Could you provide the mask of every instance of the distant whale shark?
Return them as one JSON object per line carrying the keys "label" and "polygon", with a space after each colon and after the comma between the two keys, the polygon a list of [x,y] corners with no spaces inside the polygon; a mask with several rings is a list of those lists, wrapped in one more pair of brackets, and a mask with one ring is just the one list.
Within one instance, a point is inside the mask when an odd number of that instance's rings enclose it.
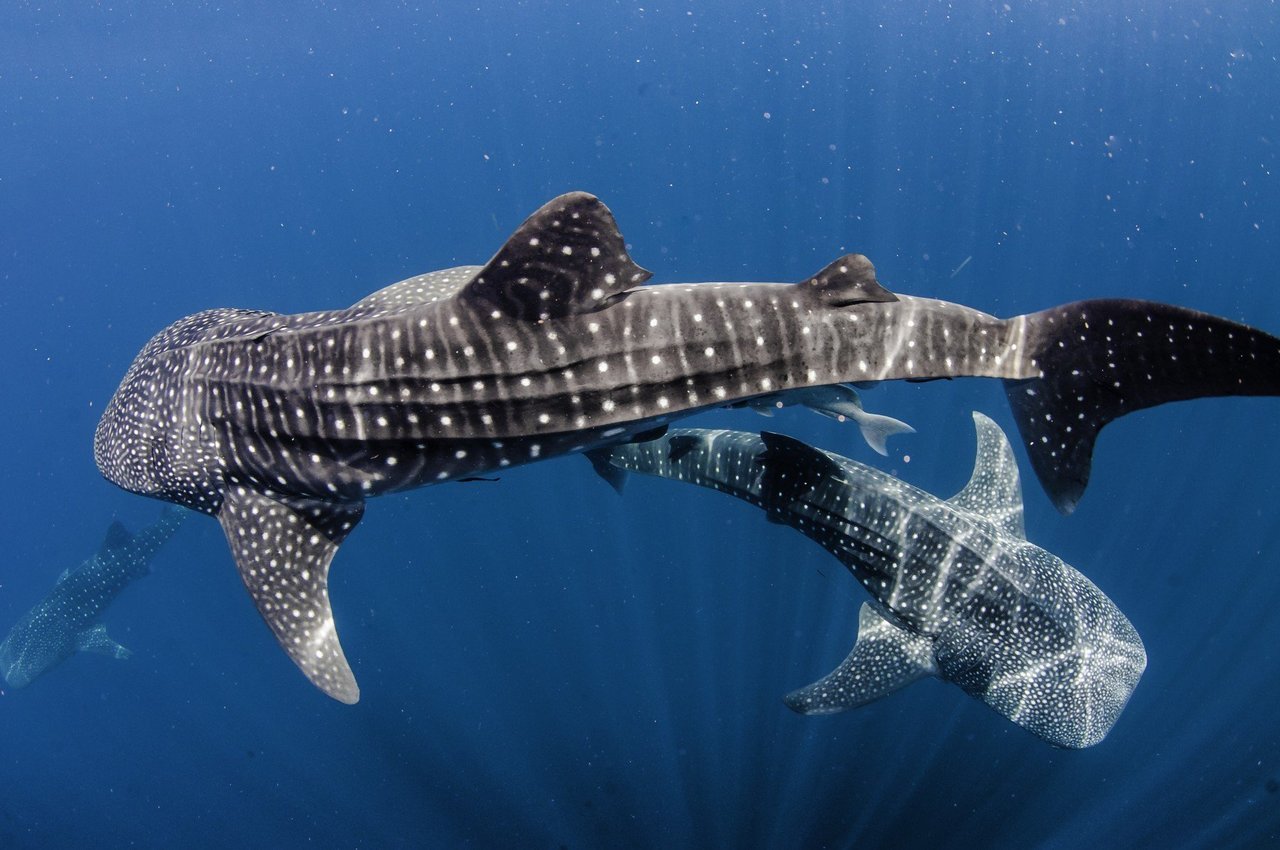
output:
{"label": "distant whale shark", "polygon": [[292,660],[324,692],[347,703],[358,700],[358,688],[339,643],[328,599],[327,576],[334,553],[361,517],[367,497],[626,441],[700,410],[832,384],[971,376],[1002,377],[1036,472],[1058,507],[1069,512],[1085,489],[1095,435],[1106,423],[1132,410],[1204,395],[1280,395],[1280,340],[1243,325],[1178,307],[1142,301],[1085,301],[1005,320],[957,304],[890,293],[878,281],[867,257],[847,254],[799,283],[719,283],[643,286],[651,274],[632,262],[609,209],[589,194],[573,193],[554,199],[532,215],[485,266],[448,269],[401,281],[341,310],[289,315],[221,308],[188,316],[160,332],[139,353],[104,412],[95,434],[95,459],[106,478],[131,491],[188,506],[219,518],[250,596]]}
{"label": "distant whale shark", "polygon": [[844,662],[825,678],[786,697],[786,704],[800,713],[832,713],[864,705],[930,674],[947,680],[1046,741],[1062,747],[1080,748],[1099,743],[1113,726],[1146,668],[1146,650],[1131,623],[1091,581],[1054,555],[1026,541],[1018,469],[1006,436],[992,420],[975,412],[979,448],[970,482],[946,502],[883,472],[782,435],[681,429],[656,440],[591,451],[592,462],[723,491],[764,509],[771,520],[793,526],[828,550],[848,568],[874,598],[861,607],[856,644]]}
{"label": "distant whale shark", "polygon": [[127,658],[132,653],[108,636],[105,626],[99,621],[102,613],[126,586],[149,572],[151,560],[162,545],[170,539],[188,512],[180,508],[172,507],[165,510],[160,520],[134,535],[118,522],[110,524],[104,541],[96,553],[73,570],[64,571],[48,594],[13,626],[0,645],[0,672],[9,688],[20,689],[77,651],[97,652],[119,659]]}

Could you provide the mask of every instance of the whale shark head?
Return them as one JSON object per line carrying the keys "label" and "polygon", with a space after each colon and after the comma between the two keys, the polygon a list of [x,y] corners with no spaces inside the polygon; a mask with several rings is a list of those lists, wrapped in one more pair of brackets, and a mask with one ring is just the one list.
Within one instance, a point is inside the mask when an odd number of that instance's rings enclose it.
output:
{"label": "whale shark head", "polygon": [[190,397],[185,397],[176,390],[173,372],[191,346],[215,336],[220,328],[236,328],[276,314],[259,311],[227,308],[203,311],[179,320],[153,336],[138,354],[103,412],[94,434],[94,457],[99,469],[109,481],[131,492],[173,501],[207,513],[215,513],[219,503],[216,465],[212,465],[212,424]]}

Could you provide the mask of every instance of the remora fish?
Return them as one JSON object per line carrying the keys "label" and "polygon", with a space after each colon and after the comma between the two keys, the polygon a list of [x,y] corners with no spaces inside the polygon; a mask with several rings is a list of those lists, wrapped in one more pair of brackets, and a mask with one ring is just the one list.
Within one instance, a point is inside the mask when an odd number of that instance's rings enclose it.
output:
{"label": "remora fish", "polygon": [[106,478],[127,489],[218,516],[243,579],[264,619],[297,666],[328,695],[352,703],[359,692],[337,637],[327,594],[328,565],[372,496],[620,442],[693,412],[775,393],[839,383],[972,376],[1003,378],[1035,470],[1058,507],[1069,512],[1085,488],[1095,435],[1106,423],[1132,410],[1199,396],[1280,394],[1280,339],[1207,314],[1151,302],[1108,300],[1080,302],[1005,320],[953,303],[893,294],[880,285],[866,256],[848,254],[800,283],[718,283],[642,286],[651,275],[632,261],[608,208],[589,194],[573,193],[554,199],[530,217],[484,267],[460,267],[415,277],[374,293],[347,309],[291,315],[236,309],[209,310],[180,320],[155,336],[140,352],[107,407],[95,435],[95,459]]}
{"label": "remora fish", "polygon": [[1109,598],[1081,573],[1025,538],[1018,468],[1006,436],[992,420],[975,412],[978,448],[971,480],[957,496],[944,501],[886,473],[779,434],[678,429],[657,440],[591,451],[592,462],[716,489],[763,508],[772,520],[794,527],[827,549],[852,572],[874,598],[861,607],[856,645],[842,664],[820,681],[786,696],[786,704],[800,713],[828,714],[864,705],[931,674],[950,682],[1046,741],[1061,747],[1080,748],[1099,743],[1114,725],[1146,667],[1146,653],[1136,630]]}
{"label": "remora fish", "polygon": [[160,547],[170,539],[187,514],[183,509],[167,508],[158,522],[133,535],[119,522],[112,523],[99,550],[75,569],[64,571],[48,594],[13,626],[0,645],[0,670],[9,688],[21,688],[77,651],[97,652],[119,659],[127,658],[131,653],[108,636],[104,625],[98,622],[102,613],[125,587],[150,572],[150,563]]}
{"label": "remora fish", "polygon": [[883,456],[887,456],[886,438],[900,433],[914,433],[914,428],[891,417],[868,413],[863,408],[860,397],[854,388],[841,384],[794,390],[765,396],[759,396],[731,406],[745,406],[765,416],[772,416],[774,410],[798,404],[839,421],[852,420],[857,424],[865,440],[872,449]]}

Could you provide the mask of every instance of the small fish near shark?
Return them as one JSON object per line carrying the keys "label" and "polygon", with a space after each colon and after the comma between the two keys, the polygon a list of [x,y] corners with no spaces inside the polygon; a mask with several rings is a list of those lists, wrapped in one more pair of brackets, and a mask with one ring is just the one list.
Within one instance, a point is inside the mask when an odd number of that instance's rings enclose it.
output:
{"label": "small fish near shark", "polygon": [[129,658],[130,651],[109,637],[99,617],[125,587],[150,572],[150,564],[159,549],[171,538],[188,514],[185,509],[170,506],[157,522],[137,533],[131,533],[118,521],[110,525],[103,542],[95,554],[75,568],[64,571],[48,594],[13,626],[0,645],[0,672],[9,688],[20,689],[78,651],[101,653],[117,659]]}
{"label": "small fish near shark", "polygon": [[750,408],[765,416],[773,416],[773,410],[795,405],[800,405],[841,422],[851,420],[857,424],[865,441],[874,451],[883,456],[887,456],[887,438],[896,434],[915,433],[914,428],[894,418],[865,411],[858,393],[848,385],[839,384],[795,390],[757,397],[729,406]]}
{"label": "small fish near shark", "polygon": [[1006,436],[990,418],[974,413],[979,445],[970,482],[954,497],[945,501],[883,472],[780,434],[674,429],[659,439],[588,452],[593,464],[695,484],[727,493],[764,509],[771,520],[794,527],[835,555],[873,596],[861,606],[856,643],[846,659],[828,676],[785,697],[786,705],[803,714],[829,714],[865,705],[928,675],[945,679],[1050,744],[1079,749],[1099,743],[1113,726],[1146,668],[1146,652],[1136,630],[1110,599],[1081,573],[1025,538],[1018,468]]}
{"label": "small fish near shark", "polygon": [[154,336],[135,358],[99,421],[94,440],[95,462],[109,480],[126,489],[217,516],[254,603],[291,659],[325,694],[352,704],[360,693],[337,636],[326,587],[332,557],[362,516],[367,498],[627,441],[701,410],[836,384],[972,376],[1002,378],[1034,470],[1057,507],[1069,513],[1086,488],[1095,436],[1108,422],[1136,409],[1208,395],[1280,395],[1280,340],[1262,331],[1200,312],[1150,301],[1087,300],[1005,320],[949,302],[892,293],[880,284],[867,257],[850,253],[797,283],[717,283],[645,285],[651,274],[632,261],[610,211],[594,196],[577,191],[551,200],[523,223],[486,265],[444,269],[393,284],[344,309],[289,315],[242,309],[213,309],[183,318]]}

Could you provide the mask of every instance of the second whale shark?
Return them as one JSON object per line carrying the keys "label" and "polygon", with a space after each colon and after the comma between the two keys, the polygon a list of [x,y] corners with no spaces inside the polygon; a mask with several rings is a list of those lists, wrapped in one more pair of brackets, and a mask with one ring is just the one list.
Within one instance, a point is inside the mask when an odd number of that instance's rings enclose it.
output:
{"label": "second whale shark", "polygon": [[1135,409],[1206,395],[1280,395],[1280,339],[1245,325],[1173,305],[1127,300],[1083,301],[1005,320],[945,301],[894,294],[881,285],[865,255],[847,254],[799,283],[720,283],[644,285],[651,274],[632,261],[610,211],[594,196],[576,192],[552,200],[524,222],[486,265],[441,270],[393,284],[344,309],[289,315],[242,309],[213,309],[179,320],[153,337],[136,357],[100,420],[93,445],[97,466],[109,480],[130,491],[180,504],[219,518],[253,602],[293,661],[324,692],[347,703],[357,701],[359,690],[338,640],[326,589],[330,562],[373,496],[623,442],[701,410],[836,384],[974,376],[1002,378],[1037,476],[1060,509],[1071,511],[1086,486],[1095,436],[1108,422]]}
{"label": "second whale shark", "polygon": [[1146,667],[1146,652],[1135,628],[1110,599],[1080,572],[1026,539],[1018,468],[1006,436],[991,419],[975,412],[978,446],[971,480],[955,497],[945,501],[883,472],[780,434],[678,429],[658,439],[590,452],[593,464],[695,484],[727,493],[764,509],[771,520],[797,528],[840,560],[873,597],[861,607],[856,643],[847,658],[827,677],[786,697],[787,705],[803,714],[828,714],[868,704],[928,675],[947,680],[1046,741],[1061,747],[1083,748],[1100,742],[1114,725]]}
{"label": "second whale shark", "polygon": [[100,619],[103,612],[127,585],[150,573],[150,564],[159,549],[171,538],[187,515],[187,511],[177,507],[167,507],[157,522],[136,533],[131,533],[118,521],[110,525],[103,542],[94,555],[73,569],[64,570],[47,595],[12,627],[0,645],[0,674],[9,688],[21,688],[78,651],[96,652],[118,659],[129,658],[131,652],[110,637]]}

